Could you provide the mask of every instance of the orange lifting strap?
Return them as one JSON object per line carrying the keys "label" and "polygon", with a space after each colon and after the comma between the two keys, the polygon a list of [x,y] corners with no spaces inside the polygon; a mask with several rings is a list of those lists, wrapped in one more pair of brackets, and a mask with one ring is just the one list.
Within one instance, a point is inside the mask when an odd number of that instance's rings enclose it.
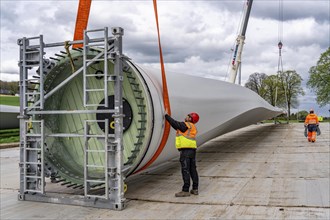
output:
{"label": "orange lifting strap", "polygon": [[[163,60],[161,44],[160,39],[160,35],[158,19],[157,6],[157,0],[153,0],[153,4],[154,8],[156,23],[157,27],[158,39],[158,43],[160,55],[160,60],[162,77],[163,95],[163,101],[165,109],[169,115],[171,114],[170,105],[168,94],[167,84],[166,79],[164,64]],[[142,168],[135,172],[136,173],[141,171],[145,169],[151,165],[158,157],[161,153],[165,146],[170,132],[170,124],[166,121],[165,120],[165,124],[164,133],[161,142],[157,150],[153,156]]]}
{"label": "orange lifting strap", "polygon": [[[84,31],[87,27],[88,20],[90,11],[91,3],[92,0],[80,0],[79,3],[77,16],[76,21],[75,31],[74,36],[74,41],[77,40],[83,40],[83,37]],[[74,43],[73,48],[76,48],[83,47],[83,44],[75,44]]]}

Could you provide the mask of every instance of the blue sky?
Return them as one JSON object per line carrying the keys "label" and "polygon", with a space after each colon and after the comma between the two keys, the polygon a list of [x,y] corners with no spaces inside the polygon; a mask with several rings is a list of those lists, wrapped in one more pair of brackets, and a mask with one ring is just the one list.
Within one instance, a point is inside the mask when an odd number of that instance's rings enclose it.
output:
{"label": "blue sky", "polygon": [[[330,0],[283,0],[283,23],[279,22],[279,0],[254,0],[246,36],[242,61],[242,83],[244,84],[250,74],[257,72],[271,75],[277,72],[278,53],[277,44],[280,39],[283,43],[283,64],[284,70],[295,70],[303,77],[303,87],[306,95],[299,98],[299,110],[307,110],[313,107],[317,113],[329,117],[329,105],[323,108],[319,108],[315,100],[315,96],[305,85],[308,79],[308,71],[310,67],[315,65],[320,56],[330,45]],[[237,35],[243,7],[245,1],[240,0],[184,1],[172,1],[158,0],[158,9],[162,44],[166,69],[175,72],[191,74],[221,80],[226,80],[233,46]],[[59,1],[38,0],[28,1],[0,0],[1,18],[1,41],[0,66],[1,80],[18,80],[18,47],[16,42],[18,38],[36,36],[43,33],[46,43],[59,42],[72,39],[74,30],[78,1],[63,0]],[[156,30],[152,4],[152,0],[126,1],[107,1],[93,0],[88,28],[93,29],[107,27],[121,26],[125,29],[124,42],[124,53],[130,57],[134,62],[144,65],[159,68],[159,60]],[[279,25],[283,26],[283,34],[279,35]]]}

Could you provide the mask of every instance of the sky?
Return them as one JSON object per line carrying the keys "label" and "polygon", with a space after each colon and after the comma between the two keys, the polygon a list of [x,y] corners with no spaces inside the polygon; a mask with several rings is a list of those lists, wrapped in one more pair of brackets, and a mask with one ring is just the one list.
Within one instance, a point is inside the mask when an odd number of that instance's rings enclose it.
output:
{"label": "sky", "polygon": [[[244,85],[250,75],[256,72],[269,75],[276,74],[278,67],[278,43],[280,39],[283,43],[282,56],[284,70],[295,70],[303,79],[302,86],[306,96],[299,96],[299,105],[292,112],[314,108],[317,114],[329,117],[330,104],[322,108],[318,106],[315,100],[315,95],[306,85],[309,74],[309,68],[316,65],[321,53],[325,52],[330,45],[330,0],[282,0],[282,8],[279,0],[254,0],[247,30],[245,43],[242,56],[242,85]],[[246,1],[239,0],[158,0],[158,12],[162,47],[166,71],[195,75],[220,80],[227,80],[232,51],[237,37],[242,16],[243,7]],[[43,0],[0,0],[1,23],[0,79],[4,81],[19,81],[18,66],[19,49],[16,40],[23,37],[31,37],[43,34],[45,43],[62,42],[73,38],[78,5],[78,1],[72,0],[59,0],[55,1]],[[105,27],[124,27],[123,53],[131,58],[135,63],[160,69],[156,27],[152,0],[118,1],[109,1],[93,0],[89,18],[88,29],[97,29]]]}

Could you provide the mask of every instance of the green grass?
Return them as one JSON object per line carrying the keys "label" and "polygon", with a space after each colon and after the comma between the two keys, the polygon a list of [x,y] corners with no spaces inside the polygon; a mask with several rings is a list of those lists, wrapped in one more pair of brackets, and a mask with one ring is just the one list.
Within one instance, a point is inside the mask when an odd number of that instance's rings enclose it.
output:
{"label": "green grass", "polygon": [[1,138],[0,140],[0,144],[8,143],[12,143],[19,142],[20,141],[20,137],[19,136],[15,136],[13,137]]}
{"label": "green grass", "polygon": [[[289,123],[304,123],[304,120],[289,120]],[[274,120],[263,120],[262,123],[274,123]],[[283,124],[287,123],[287,120],[283,120],[281,119],[276,121],[281,122],[279,123]],[[330,122],[330,119],[326,119],[321,122],[320,123]]]}
{"label": "green grass", "polygon": [[[279,119],[281,120],[275,120],[278,122],[282,124],[288,123],[287,122],[287,120],[285,120]],[[274,123],[274,120],[263,120],[262,123]],[[289,123],[298,123],[298,121],[296,120],[290,120]]]}
{"label": "green grass", "polygon": [[[19,128],[15,129],[6,129],[0,130],[0,144],[6,143],[10,143],[19,142],[20,136]],[[19,106],[19,97],[11,96],[0,96],[0,104],[8,105]]]}
{"label": "green grass", "polygon": [[8,96],[0,95],[0,104],[5,105],[16,106],[20,106],[20,101],[18,96]]}
{"label": "green grass", "polygon": [[0,130],[0,144],[6,143],[10,143],[19,142],[20,137],[19,134],[20,136],[19,128],[15,129],[8,129]]}

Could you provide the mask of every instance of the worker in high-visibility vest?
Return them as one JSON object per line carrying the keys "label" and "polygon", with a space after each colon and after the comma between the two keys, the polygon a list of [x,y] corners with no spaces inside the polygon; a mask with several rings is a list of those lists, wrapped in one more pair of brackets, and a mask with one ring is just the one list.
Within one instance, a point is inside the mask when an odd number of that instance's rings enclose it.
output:
{"label": "worker in high-visibility vest", "polygon": [[[197,147],[196,138],[197,130],[195,125],[199,120],[199,115],[194,112],[187,115],[184,122],[177,121],[172,118],[167,114],[165,114],[165,118],[176,131],[176,147],[180,153],[180,159],[182,175],[183,181],[184,183],[181,191],[175,194],[176,197],[186,197],[191,195],[189,194],[198,195],[198,189],[199,179],[196,167],[196,151]],[[189,193],[190,185],[190,177],[192,180],[192,188]]]}
{"label": "worker in high-visibility vest", "polygon": [[308,135],[307,137],[309,142],[315,142],[316,140],[316,134],[318,129],[319,123],[318,116],[315,114],[313,109],[311,109],[309,114],[306,117],[305,121],[304,126],[307,127],[308,131]]}

